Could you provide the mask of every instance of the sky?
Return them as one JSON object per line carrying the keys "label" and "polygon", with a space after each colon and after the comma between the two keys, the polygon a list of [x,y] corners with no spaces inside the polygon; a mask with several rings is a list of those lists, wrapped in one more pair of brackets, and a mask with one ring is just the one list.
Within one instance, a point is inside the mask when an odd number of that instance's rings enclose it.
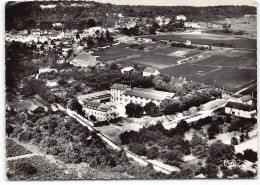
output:
{"label": "sky", "polygon": [[91,0],[93,1],[105,3],[108,3],[120,5],[148,5],[167,6],[209,6],[228,5],[242,5],[257,6],[257,1],[259,0]]}

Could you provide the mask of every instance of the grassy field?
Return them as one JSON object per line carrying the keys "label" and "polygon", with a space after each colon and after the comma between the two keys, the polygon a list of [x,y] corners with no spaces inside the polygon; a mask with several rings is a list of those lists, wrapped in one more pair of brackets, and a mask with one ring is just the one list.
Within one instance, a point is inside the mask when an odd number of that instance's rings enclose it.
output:
{"label": "grassy field", "polygon": [[207,33],[204,33],[200,34],[173,34],[163,35],[145,36],[142,37],[146,38],[155,38],[161,40],[168,40],[180,42],[184,42],[188,40],[189,40],[194,44],[211,45],[209,46],[217,45],[220,43],[232,44],[236,48],[243,48],[256,49],[257,46],[256,39],[245,38],[241,38],[233,36],[230,34],[215,34]]}
{"label": "grassy field", "polygon": [[229,55],[213,55],[204,59],[203,59],[195,63],[201,65],[221,66],[236,66],[242,68],[256,68],[257,66],[256,52],[246,52],[242,53],[236,52],[236,56],[231,56],[233,55],[229,53],[228,51]]}
{"label": "grassy field", "polygon": [[182,76],[188,79],[189,80],[191,80],[203,83],[210,85],[213,85],[217,87],[222,88],[224,87],[224,89],[229,91],[240,90],[236,87],[242,84],[256,79],[257,77],[257,71],[254,69],[244,69],[224,67],[224,68],[220,67],[204,66],[187,64],[183,64],[181,65],[175,66],[168,68],[161,69],[161,73],[171,76],[178,77]]}

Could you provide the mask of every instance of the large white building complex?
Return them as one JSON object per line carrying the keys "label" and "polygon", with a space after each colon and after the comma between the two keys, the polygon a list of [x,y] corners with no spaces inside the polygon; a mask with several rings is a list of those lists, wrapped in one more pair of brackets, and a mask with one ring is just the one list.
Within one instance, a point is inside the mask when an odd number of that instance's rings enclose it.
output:
{"label": "large white building complex", "polygon": [[156,104],[157,105],[159,105],[161,101],[168,98],[171,99],[174,97],[175,93],[160,91],[149,89],[136,88],[136,87],[132,89],[130,86],[121,84],[115,84],[111,86],[111,101],[118,102],[125,105],[132,102],[133,103],[139,104],[143,106],[150,102],[152,102]]}

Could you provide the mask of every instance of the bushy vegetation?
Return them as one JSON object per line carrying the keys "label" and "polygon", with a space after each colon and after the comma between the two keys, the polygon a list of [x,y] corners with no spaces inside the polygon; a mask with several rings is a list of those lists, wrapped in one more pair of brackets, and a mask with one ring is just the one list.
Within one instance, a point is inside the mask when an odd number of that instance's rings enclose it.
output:
{"label": "bushy vegetation", "polygon": [[189,129],[185,126],[185,122],[181,122],[175,129],[167,130],[160,123],[143,128],[137,132],[133,131],[127,131],[123,133],[119,136],[123,145],[129,145],[129,150],[139,155],[147,156],[151,159],[162,159],[165,163],[173,165],[179,166],[183,156],[190,154],[189,142],[184,140],[182,135],[183,131]]}
{"label": "bushy vegetation", "polygon": [[6,157],[9,158],[7,157],[12,157],[28,154],[32,153],[31,152],[22,146],[18,144],[10,139],[6,139]]}
{"label": "bushy vegetation", "polygon": [[[28,116],[25,114],[12,114],[10,111],[7,115],[7,125],[11,120],[14,129],[10,136],[24,142],[29,142],[40,147],[46,154],[49,154],[54,156],[66,163],[76,163],[87,162],[92,168],[99,169],[106,169],[111,172],[125,173],[125,172],[138,178],[148,178],[155,170],[139,166],[134,167],[123,151],[116,152],[107,147],[99,137],[95,133],[90,131],[75,120],[66,116],[63,112],[58,112],[54,114],[50,114],[37,118],[34,123],[29,123]],[[138,171],[146,171],[146,174],[138,174]]]}
{"label": "bushy vegetation", "polygon": [[49,164],[43,157],[39,156],[33,156],[33,157],[21,159],[16,160],[8,161],[7,165],[8,167],[7,175],[8,179],[13,180],[45,180],[66,179],[77,179],[77,174],[74,170],[74,173],[69,172],[67,175],[65,172],[66,168],[60,168],[55,164]]}

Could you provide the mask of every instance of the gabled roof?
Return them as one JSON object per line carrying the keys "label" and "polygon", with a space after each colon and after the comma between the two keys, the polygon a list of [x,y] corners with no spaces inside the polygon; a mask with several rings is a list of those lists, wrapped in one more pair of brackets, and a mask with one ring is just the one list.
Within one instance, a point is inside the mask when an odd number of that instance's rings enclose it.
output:
{"label": "gabled roof", "polygon": [[130,86],[122,84],[113,84],[111,87],[111,89],[123,90],[127,88],[130,88]]}
{"label": "gabled roof", "polygon": [[226,105],[225,107],[227,107],[240,110],[247,111],[251,111],[256,110],[256,104],[251,105],[235,102],[231,102],[230,100]]}
{"label": "gabled roof", "polygon": [[157,69],[158,71],[158,69],[152,67],[149,67],[145,68],[144,72],[154,73]]}

